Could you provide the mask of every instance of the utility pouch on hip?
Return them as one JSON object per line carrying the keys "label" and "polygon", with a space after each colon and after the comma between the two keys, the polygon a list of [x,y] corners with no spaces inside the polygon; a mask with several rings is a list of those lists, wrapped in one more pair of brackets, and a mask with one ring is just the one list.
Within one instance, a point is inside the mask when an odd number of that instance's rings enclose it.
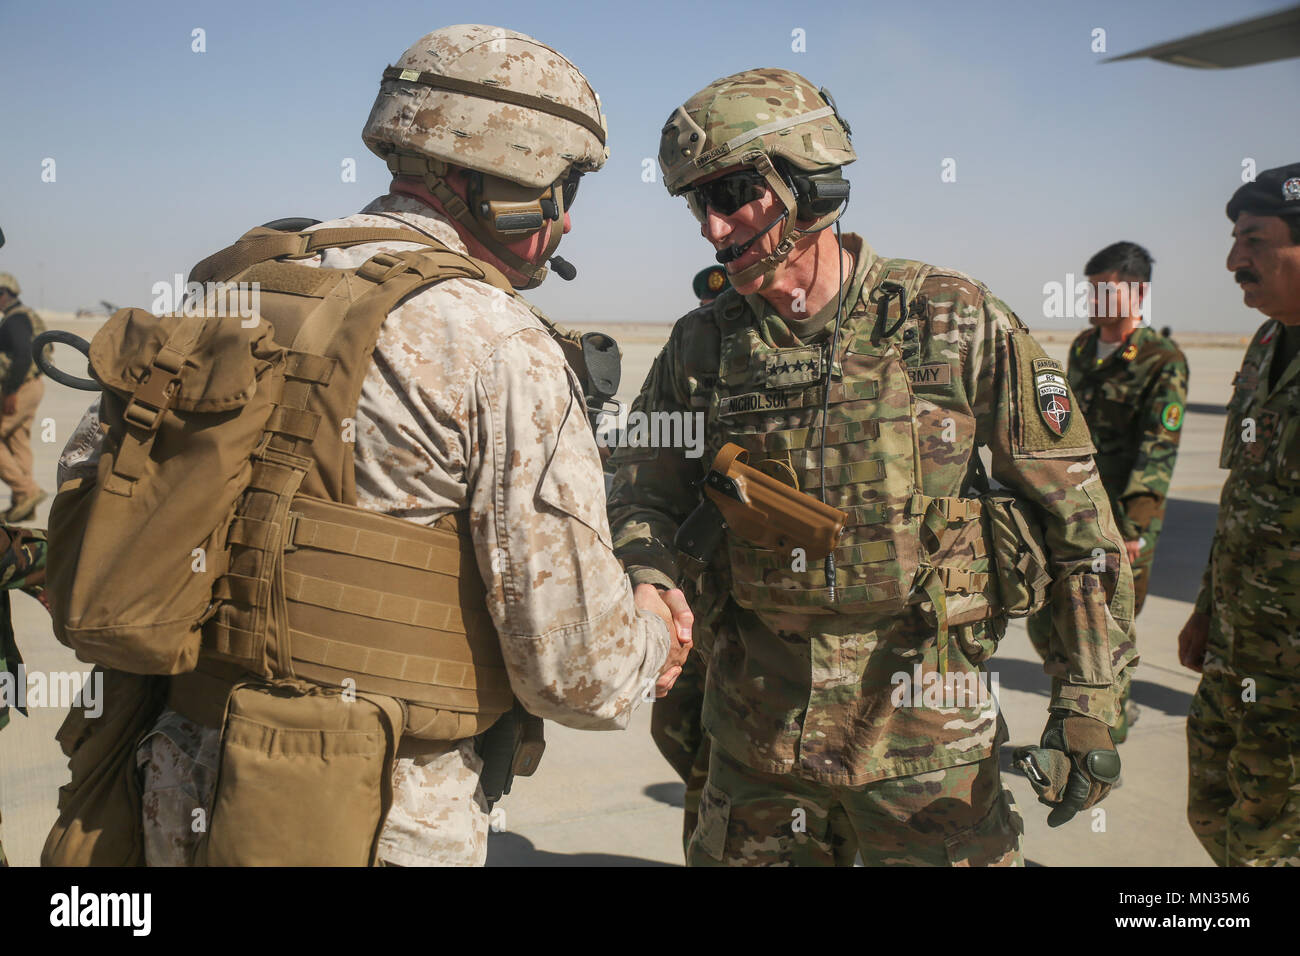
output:
{"label": "utility pouch on hip", "polygon": [[96,666],[90,680],[102,681],[100,696],[101,712],[95,713],[80,699],[74,703],[55,737],[68,758],[72,779],[58,790],[58,818],[48,836],[41,855],[42,867],[145,866],[141,788],[136,769],[136,750],[143,737],[150,731],[162,709],[167,691],[167,678],[137,675]]}
{"label": "utility pouch on hip", "polygon": [[231,693],[223,720],[220,761],[208,832],[198,851],[197,863],[214,866],[367,866],[375,863],[378,839],[393,800],[392,772],[403,721],[399,701],[378,695],[344,695],[337,690],[294,680],[239,684]]}
{"label": "utility pouch on hip", "polygon": [[1045,605],[1052,579],[1049,571],[1045,544],[1038,522],[1019,500],[1013,497],[989,494],[981,497],[982,513],[989,525],[993,558],[991,570],[996,581],[996,590],[1001,613],[1011,618],[1026,617]]}

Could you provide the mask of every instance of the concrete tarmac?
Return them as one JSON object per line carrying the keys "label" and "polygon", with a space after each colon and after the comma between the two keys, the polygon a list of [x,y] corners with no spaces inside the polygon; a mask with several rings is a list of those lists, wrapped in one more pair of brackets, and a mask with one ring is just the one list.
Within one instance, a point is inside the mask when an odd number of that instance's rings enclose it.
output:
{"label": "concrete tarmac", "polygon": [[[1226,404],[1244,346],[1197,347],[1190,336],[1184,343],[1190,366],[1189,408],[1149,596],[1137,628],[1142,657],[1132,694],[1143,714],[1122,749],[1123,785],[1092,813],[1081,814],[1063,828],[1051,829],[1025,778],[1011,772],[1004,775],[1025,820],[1025,860],[1042,865],[1131,866],[1207,866],[1211,863],[1185,823],[1186,773],[1185,717],[1198,677],[1177,663],[1177,634],[1190,612],[1208,553],[1224,473],[1216,467]],[[489,844],[488,865],[679,865],[682,861],[680,830],[683,787],[649,739],[650,705],[643,704],[626,732],[582,732],[547,723],[547,753],[536,776],[516,779],[512,792],[499,806]],[[15,713],[0,737],[0,836],[13,865],[35,865],[56,811],[57,789],[67,781],[66,761],[54,739],[67,707],[31,707],[27,718]],[[1036,742],[1046,717],[1049,683],[1020,623],[1014,622],[991,665],[999,680],[999,701],[1012,734],[1003,759],[1006,768],[1012,747]],[[39,484],[53,492],[57,456],[93,396],[49,382],[32,433]],[[88,670],[53,637],[46,611],[27,595],[12,594],[14,628],[29,671]],[[633,398],[668,332],[668,327],[609,327],[625,349],[621,400]],[[1044,337],[1048,352],[1063,360],[1068,336]],[[79,375],[84,367],[59,346],[59,365]],[[1248,336],[1262,318],[1242,312],[1241,334]],[[99,323],[69,322],[65,326],[89,337]],[[50,508],[46,501],[30,524],[44,528]]]}

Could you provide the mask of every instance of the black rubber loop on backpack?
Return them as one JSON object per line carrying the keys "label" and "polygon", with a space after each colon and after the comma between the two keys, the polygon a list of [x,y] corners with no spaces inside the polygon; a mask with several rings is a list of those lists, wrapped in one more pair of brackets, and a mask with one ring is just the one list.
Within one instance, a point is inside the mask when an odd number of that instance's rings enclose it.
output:
{"label": "black rubber loop on backpack", "polygon": [[102,391],[102,384],[92,379],[80,378],[61,371],[51,363],[47,362],[43,353],[45,346],[56,343],[68,345],[78,350],[89,359],[89,343],[83,338],[73,333],[61,330],[49,330],[38,335],[31,341],[34,360],[43,373],[60,384],[80,390],[95,391]]}
{"label": "black rubber loop on backpack", "polygon": [[322,221],[306,218],[282,218],[264,224],[262,228],[267,228],[279,231],[300,232],[312,226],[320,224]]}

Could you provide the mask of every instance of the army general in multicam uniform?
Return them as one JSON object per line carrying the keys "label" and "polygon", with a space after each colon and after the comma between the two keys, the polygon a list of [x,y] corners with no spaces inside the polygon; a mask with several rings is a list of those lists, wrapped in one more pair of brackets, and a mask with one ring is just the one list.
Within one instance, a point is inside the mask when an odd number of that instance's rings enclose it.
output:
{"label": "army general in multicam uniform", "polygon": [[1212,549],[1195,609],[1179,637],[1180,662],[1202,674],[1188,717],[1189,778],[1188,821],[1214,862],[1222,866],[1300,865],[1300,483],[1300,162],[1262,172],[1233,195],[1226,210],[1234,225],[1227,266],[1243,289],[1245,304],[1269,316],[1247,348],[1228,409],[1219,467],[1230,469],[1223,488]]}
{"label": "army general in multicam uniform", "polygon": [[1006,624],[990,600],[989,536],[978,500],[968,496],[978,447],[989,447],[994,476],[1041,513],[1054,584],[1053,689],[1044,746],[1031,750],[1036,786],[1058,823],[1103,797],[1120,770],[1109,734],[1133,665],[1131,577],[1082,419],[1070,413],[1063,369],[1044,354],[1009,308],[973,278],[918,262],[880,257],[859,237],[831,232],[848,192],[839,168],[857,158],[830,96],[788,70],[757,69],[716,80],[674,112],[661,131],[660,161],[669,193],[685,197],[730,275],[733,288],[677,322],[633,409],[704,416],[707,455],[698,461],[673,448],[620,447],[610,507],[616,550],[640,591],[673,587],[683,572],[673,545],[676,531],[701,498],[697,485],[724,442],[743,445],[751,464],[848,513],[848,529],[827,567],[801,565],[797,555],[759,549],[731,534],[725,545],[730,582],[720,600],[695,607],[696,627],[713,633],[702,719],[712,748],[696,829],[687,848],[689,864],[851,864],[859,851],[865,864],[975,865],[1019,863],[1022,821],[1000,778],[996,751],[1007,732],[994,700],[949,691],[980,684]]}
{"label": "army general in multicam uniform", "polygon": [[[612,550],[599,459],[577,382],[543,320],[523,302],[483,281],[458,278],[439,283],[403,301],[385,320],[363,385],[355,427],[355,479],[359,506],[431,526],[440,516],[468,509],[474,548],[512,691],[530,714],[582,729],[621,729],[638,700],[671,687],[689,648],[689,613],[680,600],[675,638],[672,614],[657,596],[635,595]],[[320,229],[409,228],[500,268],[515,288],[533,288],[548,274],[544,264],[569,226],[569,211],[581,173],[600,169],[607,155],[599,98],[580,71],[554,49],[518,32],[478,25],[447,27],[422,37],[387,71],[362,137],[395,174],[390,190],[356,215],[318,225]],[[484,863],[489,820],[474,740],[466,738],[445,752],[402,756],[395,763],[393,804],[379,841],[379,861],[402,866]],[[168,708],[142,746],[147,861],[152,865],[186,864],[194,859],[193,813],[212,799],[220,732]],[[544,223],[523,235],[498,235],[485,197],[494,194],[527,205],[543,198]],[[356,268],[378,252],[422,248],[411,242],[382,241],[335,249],[302,261],[326,268]],[[64,452],[60,482],[93,466],[95,422],[89,417]]]}
{"label": "army general in multicam uniform", "polygon": [[[1080,334],[1070,348],[1066,375],[1097,450],[1094,458],[1133,569],[1135,619],[1144,603],[1180,439],[1188,384],[1187,358],[1172,340],[1157,333],[1144,320],[1153,260],[1144,248],[1132,242],[1116,242],[1096,253],[1084,266],[1090,287],[1091,321],[1095,327]],[[1047,657],[1052,616],[1043,611],[1029,619],[1029,636],[1040,656]],[[1115,743],[1123,743],[1137,715],[1137,705],[1125,698],[1120,723],[1111,731]]]}

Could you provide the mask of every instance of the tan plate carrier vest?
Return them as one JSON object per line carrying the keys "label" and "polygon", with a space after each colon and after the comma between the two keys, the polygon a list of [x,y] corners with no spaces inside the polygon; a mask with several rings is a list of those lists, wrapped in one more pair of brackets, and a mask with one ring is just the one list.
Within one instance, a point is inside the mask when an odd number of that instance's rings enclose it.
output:
{"label": "tan plate carrier vest", "polygon": [[[215,584],[213,615],[205,624],[197,672],[174,677],[170,705],[210,726],[218,726],[230,686],[244,670],[268,678],[290,677],[397,698],[404,707],[404,736],[446,743],[480,734],[514,704],[496,632],[488,613],[465,510],[447,515],[430,527],[356,507],[352,435],[358,401],[382,323],[401,300],[440,281],[460,277],[485,281],[513,296],[509,282],[492,266],[453,251],[430,237],[404,229],[340,228],[298,233],[259,228],[195,266],[190,282],[257,283],[260,315],[273,325],[275,341],[290,348],[284,383],[254,457],[251,483],[239,499],[229,537],[229,567]],[[398,240],[422,243],[426,250],[376,254],[355,270],[310,267],[293,262],[327,249]]]}
{"label": "tan plate carrier vest", "polygon": [[[923,494],[914,398],[904,359],[896,344],[868,334],[870,323],[897,324],[900,296],[882,294],[881,283],[894,281],[911,303],[931,268],[917,261],[880,259],[862,284],[871,308],[843,324],[832,376],[825,432],[825,501],[850,515],[835,555],[837,589],[833,599],[820,563],[795,572],[790,555],[757,548],[731,535],[728,540],[734,600],[747,609],[780,613],[893,615],[924,601],[936,627],[940,668],[946,669],[947,627],[982,620],[995,614],[990,569],[990,530],[979,498],[933,497]],[[720,366],[709,418],[722,421],[725,438],[750,452],[750,464],[778,462],[770,472],[792,478],[798,490],[819,494],[825,345],[780,349],[767,344],[733,293],[714,307],[721,331]]]}

